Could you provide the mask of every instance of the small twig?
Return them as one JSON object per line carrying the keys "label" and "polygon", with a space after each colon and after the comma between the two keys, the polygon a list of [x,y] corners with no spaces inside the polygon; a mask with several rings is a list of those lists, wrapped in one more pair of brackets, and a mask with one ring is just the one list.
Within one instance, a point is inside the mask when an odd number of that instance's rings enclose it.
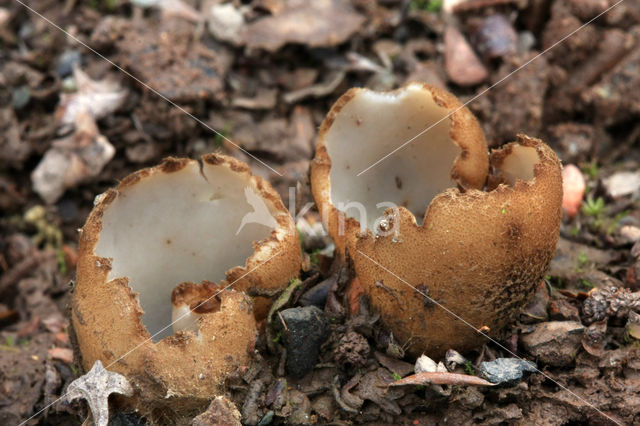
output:
{"label": "small twig", "polygon": [[479,377],[469,375],[445,372],[424,372],[412,375],[396,381],[389,384],[389,386],[416,385],[434,384],[439,385],[463,385],[486,386],[492,386],[495,385]]}
{"label": "small twig", "polygon": [[282,323],[285,330],[286,331],[288,332],[289,330],[287,325],[282,315],[281,316],[281,311],[278,311],[277,313]]}

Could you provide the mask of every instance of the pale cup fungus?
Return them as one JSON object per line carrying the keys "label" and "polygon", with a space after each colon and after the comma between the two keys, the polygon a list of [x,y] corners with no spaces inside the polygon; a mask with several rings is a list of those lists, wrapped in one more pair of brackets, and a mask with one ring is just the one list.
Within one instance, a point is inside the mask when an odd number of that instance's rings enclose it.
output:
{"label": "pale cup fungus", "polygon": [[[339,251],[343,255],[347,241],[354,242],[353,238],[361,231],[374,228],[375,223],[387,207],[402,206],[412,213],[420,224],[431,199],[447,188],[454,187],[482,189],[488,172],[487,145],[482,131],[474,116],[451,94],[443,90],[420,83],[411,83],[394,92],[376,92],[365,89],[351,89],[338,100],[327,115],[319,131],[316,154],[311,167],[312,193]],[[403,144],[431,126],[432,128],[401,148]],[[376,164],[376,162],[391,152],[391,156]]]}
{"label": "pale cup fungus", "polygon": [[201,161],[169,158],[156,167],[139,171],[125,178],[118,187],[99,196],[80,236],[77,282],[72,300],[72,321],[84,368],[88,369],[99,359],[107,368],[126,375],[136,389],[132,405],[147,414],[159,411],[177,416],[197,413],[219,392],[226,376],[248,362],[256,337],[256,320],[264,317],[270,301],[266,297],[253,301],[241,292],[251,287],[269,292],[285,287],[299,273],[300,247],[293,221],[276,192],[262,178],[251,175],[248,166],[230,157],[208,154]]}
{"label": "pale cup fungus", "polygon": [[[558,238],[561,218],[562,184],[560,163],[553,151],[539,140],[519,135],[517,141],[493,152],[489,158],[483,134],[473,115],[450,94],[421,83],[411,83],[393,92],[379,93],[363,89],[351,89],[337,101],[321,127],[311,177],[314,198],[322,211],[327,212],[328,231],[342,254],[348,248],[357,274],[374,308],[378,310],[384,323],[402,343],[408,343],[408,352],[414,356],[424,353],[437,358],[451,348],[463,352],[483,341],[476,329],[485,328],[494,334],[506,325],[530,297],[549,266]],[[375,166],[368,167],[428,127],[432,128]],[[351,207],[360,204],[364,206],[360,211]]]}

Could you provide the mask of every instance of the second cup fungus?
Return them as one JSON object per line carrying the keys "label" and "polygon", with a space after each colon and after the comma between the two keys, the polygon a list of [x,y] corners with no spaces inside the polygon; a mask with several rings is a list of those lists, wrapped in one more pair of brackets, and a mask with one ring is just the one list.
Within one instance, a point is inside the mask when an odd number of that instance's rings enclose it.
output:
{"label": "second cup fungus", "polygon": [[361,283],[385,324],[401,343],[408,342],[408,353],[415,356],[425,353],[432,357],[440,357],[450,348],[462,351],[476,347],[484,338],[475,330],[488,329],[492,335],[500,331],[529,299],[548,268],[554,253],[560,230],[562,194],[561,164],[553,151],[540,140],[520,135],[516,141],[488,154],[484,136],[473,115],[450,94],[420,83],[411,83],[393,92],[379,93],[354,88],[337,101],[322,125],[311,175],[314,197],[320,209],[328,213],[328,230],[341,254],[348,250]]}
{"label": "second cup fungus", "polygon": [[156,411],[177,416],[197,413],[221,390],[225,377],[248,362],[256,337],[256,319],[264,318],[270,301],[266,298],[251,299],[243,292],[253,287],[268,293],[285,287],[299,272],[300,248],[293,221],[276,192],[263,179],[251,175],[248,166],[230,157],[208,154],[199,161],[169,158],[158,166],[136,172],[123,180],[118,187],[99,196],[80,236],[77,282],[72,299],[72,321],[83,366],[88,370],[99,359],[108,369],[124,374],[133,384],[135,391],[132,405],[148,416]]}

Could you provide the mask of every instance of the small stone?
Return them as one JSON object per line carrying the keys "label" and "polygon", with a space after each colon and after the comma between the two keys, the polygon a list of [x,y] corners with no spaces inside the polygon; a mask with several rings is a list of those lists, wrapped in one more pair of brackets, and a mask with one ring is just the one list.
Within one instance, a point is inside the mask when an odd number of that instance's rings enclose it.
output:
{"label": "small stone", "polygon": [[518,40],[518,36],[511,23],[502,15],[496,14],[487,17],[480,22],[472,32],[471,39],[475,47],[484,59],[492,59],[515,54],[517,50]]}
{"label": "small stone", "polygon": [[12,94],[12,104],[14,109],[18,110],[24,108],[28,104],[30,100],[31,92],[29,87],[25,85],[13,89]]}
{"label": "small stone", "polygon": [[73,350],[68,348],[55,347],[48,350],[49,356],[53,359],[59,360],[68,364],[73,362]]}
{"label": "small stone", "polygon": [[321,344],[325,341],[328,333],[328,321],[323,311],[314,306],[307,306],[287,309],[279,312],[281,319],[285,346],[287,350],[286,370],[288,374],[294,377],[302,377],[312,370],[317,361],[318,356]]}
{"label": "small stone", "polygon": [[326,394],[322,394],[316,398],[312,402],[312,408],[313,412],[317,413],[324,421],[333,419],[333,415],[335,410],[335,399],[331,396]]}
{"label": "small stone", "polygon": [[335,283],[335,277],[331,277],[323,281],[312,287],[303,294],[300,298],[299,303],[304,306],[308,306],[312,305],[316,306],[320,308],[324,307],[329,292],[331,288]]}
{"label": "small stone", "polygon": [[480,375],[489,381],[495,384],[514,384],[522,378],[525,372],[533,372],[537,371],[536,364],[530,361],[514,358],[498,358],[493,361],[481,363],[479,369]]}
{"label": "small stone", "polygon": [[288,405],[293,409],[287,419],[287,423],[292,424],[311,424],[311,404],[307,396],[299,390],[294,389],[289,392],[289,398]]}
{"label": "small stone", "polygon": [[469,410],[475,409],[481,406],[485,398],[483,393],[477,388],[473,386],[458,386],[453,389],[453,393],[451,397],[450,401],[456,404],[459,404],[463,407]]}
{"label": "small stone", "polygon": [[436,372],[437,368],[437,364],[432,359],[425,355],[421,355],[416,361],[414,369],[415,373],[417,374],[425,372]]}
{"label": "small stone", "polygon": [[562,208],[569,217],[574,217],[577,213],[581,205],[586,187],[586,183],[581,171],[574,164],[569,164],[564,167],[562,172],[563,186],[563,191]]}
{"label": "small stone", "polygon": [[221,5],[217,4],[210,7],[208,14],[208,27],[211,34],[218,40],[230,42],[235,45],[238,45],[242,42],[240,32],[245,23],[244,18],[240,10],[230,3],[226,3]]}
{"label": "small stone", "polygon": [[632,195],[638,196],[640,189],[640,172],[636,171],[624,171],[622,172],[618,172],[603,180],[603,184],[607,192],[611,197],[615,198],[623,196]]}
{"label": "small stone", "polygon": [[445,365],[448,371],[454,372],[457,367],[466,365],[467,361],[460,353],[452,349],[448,349],[445,355]]}
{"label": "small stone", "polygon": [[586,352],[595,357],[600,357],[605,354],[605,347],[607,343],[607,338],[606,334],[607,330],[607,318],[589,325],[584,331],[582,339],[582,345]]}
{"label": "small stone", "polygon": [[265,426],[271,424],[272,421],[274,416],[275,416],[275,412],[273,410],[269,410],[263,416],[258,424],[258,426]]}
{"label": "small stone", "polygon": [[634,243],[640,241],[640,228],[635,226],[629,225],[625,225],[621,227],[619,232],[621,237],[628,243]]}
{"label": "small stone", "polygon": [[580,322],[570,321],[554,321],[537,324],[533,327],[534,331],[532,333],[523,335],[521,339],[525,350],[542,362],[554,366],[566,366],[572,363],[581,345],[581,341],[584,327]]}
{"label": "small stone", "polygon": [[191,423],[192,426],[209,426],[218,425],[241,426],[241,414],[233,403],[223,396],[218,396],[213,399],[207,410],[193,419]]}
{"label": "small stone", "polygon": [[488,76],[488,72],[484,66],[473,51],[471,47],[464,37],[456,28],[449,26],[445,31],[444,38],[445,54],[445,70],[450,80],[456,84],[462,86],[470,86],[478,84],[484,81]]}
{"label": "small stone", "polygon": [[80,65],[81,55],[78,51],[74,50],[67,50],[62,53],[58,59],[56,67],[56,72],[59,77],[64,78],[72,74],[75,65]]}

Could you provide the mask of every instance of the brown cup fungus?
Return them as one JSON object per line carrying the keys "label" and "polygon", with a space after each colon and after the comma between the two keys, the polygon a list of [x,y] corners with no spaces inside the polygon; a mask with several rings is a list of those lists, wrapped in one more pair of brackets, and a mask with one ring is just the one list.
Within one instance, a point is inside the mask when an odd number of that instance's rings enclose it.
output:
{"label": "brown cup fungus", "polygon": [[[393,92],[381,93],[352,88],[336,102],[321,127],[311,174],[313,194],[321,212],[325,212],[328,230],[341,254],[348,249],[358,276],[375,309],[400,343],[408,343],[408,353],[415,356],[425,353],[433,357],[442,356],[447,349],[468,350],[482,342],[482,336],[474,330],[487,327],[493,335],[507,324],[531,296],[550,264],[559,236],[562,195],[561,165],[554,152],[540,140],[520,135],[516,141],[488,154],[484,136],[475,118],[452,94],[420,83],[411,83]],[[380,162],[375,163],[419,133],[417,138]]]}
{"label": "brown cup fungus", "polygon": [[84,369],[88,369],[99,359],[107,369],[124,374],[134,386],[136,393],[132,401],[135,407],[148,414],[156,410],[181,415],[200,411],[214,395],[220,392],[225,376],[248,362],[256,337],[256,320],[264,317],[270,301],[264,298],[251,299],[242,292],[252,287],[267,292],[283,288],[299,273],[300,249],[293,221],[276,192],[262,178],[251,175],[248,166],[232,158],[211,154],[203,156],[201,164],[194,160],[169,158],[156,167],[139,171],[125,178],[118,187],[100,195],[80,235],[77,280],[72,303],[72,321]]}

